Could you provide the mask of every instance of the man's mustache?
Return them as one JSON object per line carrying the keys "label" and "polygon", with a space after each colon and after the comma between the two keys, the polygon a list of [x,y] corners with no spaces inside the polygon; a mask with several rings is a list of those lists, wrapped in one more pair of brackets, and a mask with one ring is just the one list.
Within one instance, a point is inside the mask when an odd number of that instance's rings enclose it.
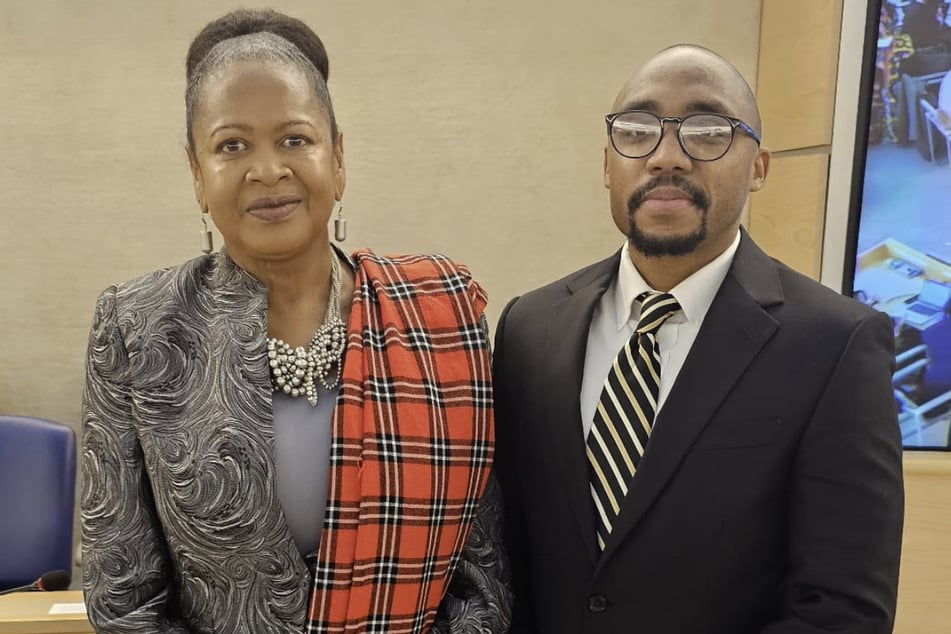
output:
{"label": "man's mustache", "polygon": [[629,198],[628,209],[632,213],[641,205],[648,194],[659,187],[673,187],[681,191],[688,196],[692,203],[701,211],[706,212],[709,207],[709,198],[705,193],[682,176],[673,175],[671,176],[658,176],[654,177],[644,185],[633,192]]}

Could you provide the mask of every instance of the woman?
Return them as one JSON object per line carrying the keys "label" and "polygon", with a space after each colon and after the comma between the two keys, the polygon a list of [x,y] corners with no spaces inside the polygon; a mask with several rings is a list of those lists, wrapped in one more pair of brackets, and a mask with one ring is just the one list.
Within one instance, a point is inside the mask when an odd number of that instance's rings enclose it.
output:
{"label": "woman", "polygon": [[489,477],[492,449],[491,388],[483,293],[465,268],[442,257],[381,258],[364,249],[348,257],[330,245],[326,226],[346,186],[343,146],[326,85],[327,58],[319,38],[303,23],[272,11],[238,11],[210,23],[192,42],[187,61],[186,116],[189,160],[203,221],[209,214],[224,238],[224,250],[108,288],[99,298],[90,339],[84,407],[82,511],[85,597],[91,622],[99,632],[497,632],[506,630],[510,606],[499,549],[498,494]]}

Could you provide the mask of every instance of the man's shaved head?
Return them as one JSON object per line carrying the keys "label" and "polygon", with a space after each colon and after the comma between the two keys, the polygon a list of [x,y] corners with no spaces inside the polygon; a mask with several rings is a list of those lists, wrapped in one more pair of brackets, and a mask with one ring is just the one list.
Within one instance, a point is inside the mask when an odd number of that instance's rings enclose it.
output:
{"label": "man's shaved head", "polygon": [[762,124],[755,96],[748,82],[730,62],[716,52],[697,44],[683,43],[671,46],[661,50],[653,56],[629,78],[616,97],[614,104],[614,111],[628,109],[627,97],[640,80],[659,66],[674,65],[687,68],[696,74],[698,80],[715,81],[721,85],[724,92],[735,96],[738,106],[743,110],[732,114],[744,120],[757,132],[761,133]]}

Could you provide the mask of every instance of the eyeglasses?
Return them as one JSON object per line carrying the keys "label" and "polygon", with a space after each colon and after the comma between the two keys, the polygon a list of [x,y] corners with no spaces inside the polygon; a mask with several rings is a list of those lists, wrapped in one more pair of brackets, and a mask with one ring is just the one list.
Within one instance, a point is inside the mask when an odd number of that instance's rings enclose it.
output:
{"label": "eyeglasses", "polygon": [[647,111],[634,110],[608,114],[605,119],[613,147],[622,156],[633,159],[644,158],[652,154],[659,146],[662,140],[667,122],[676,123],[679,144],[686,155],[695,161],[714,161],[724,156],[732,146],[736,130],[739,129],[759,145],[762,139],[749,125],[737,118],[716,114],[694,114],[683,117],[662,117]]}

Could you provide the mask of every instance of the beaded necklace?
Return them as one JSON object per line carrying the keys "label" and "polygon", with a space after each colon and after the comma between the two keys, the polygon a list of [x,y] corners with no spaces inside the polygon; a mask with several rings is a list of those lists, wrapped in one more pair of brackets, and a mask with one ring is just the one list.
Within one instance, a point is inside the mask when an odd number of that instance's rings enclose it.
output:
{"label": "beaded necklace", "polygon": [[294,348],[280,339],[268,337],[267,346],[272,392],[282,392],[292,397],[306,397],[311,406],[317,406],[318,400],[315,378],[328,391],[338,387],[342,371],[342,361],[346,337],[345,325],[341,319],[340,302],[341,281],[340,268],[336,254],[331,250],[331,292],[324,320],[311,339],[307,348],[300,347]]}

